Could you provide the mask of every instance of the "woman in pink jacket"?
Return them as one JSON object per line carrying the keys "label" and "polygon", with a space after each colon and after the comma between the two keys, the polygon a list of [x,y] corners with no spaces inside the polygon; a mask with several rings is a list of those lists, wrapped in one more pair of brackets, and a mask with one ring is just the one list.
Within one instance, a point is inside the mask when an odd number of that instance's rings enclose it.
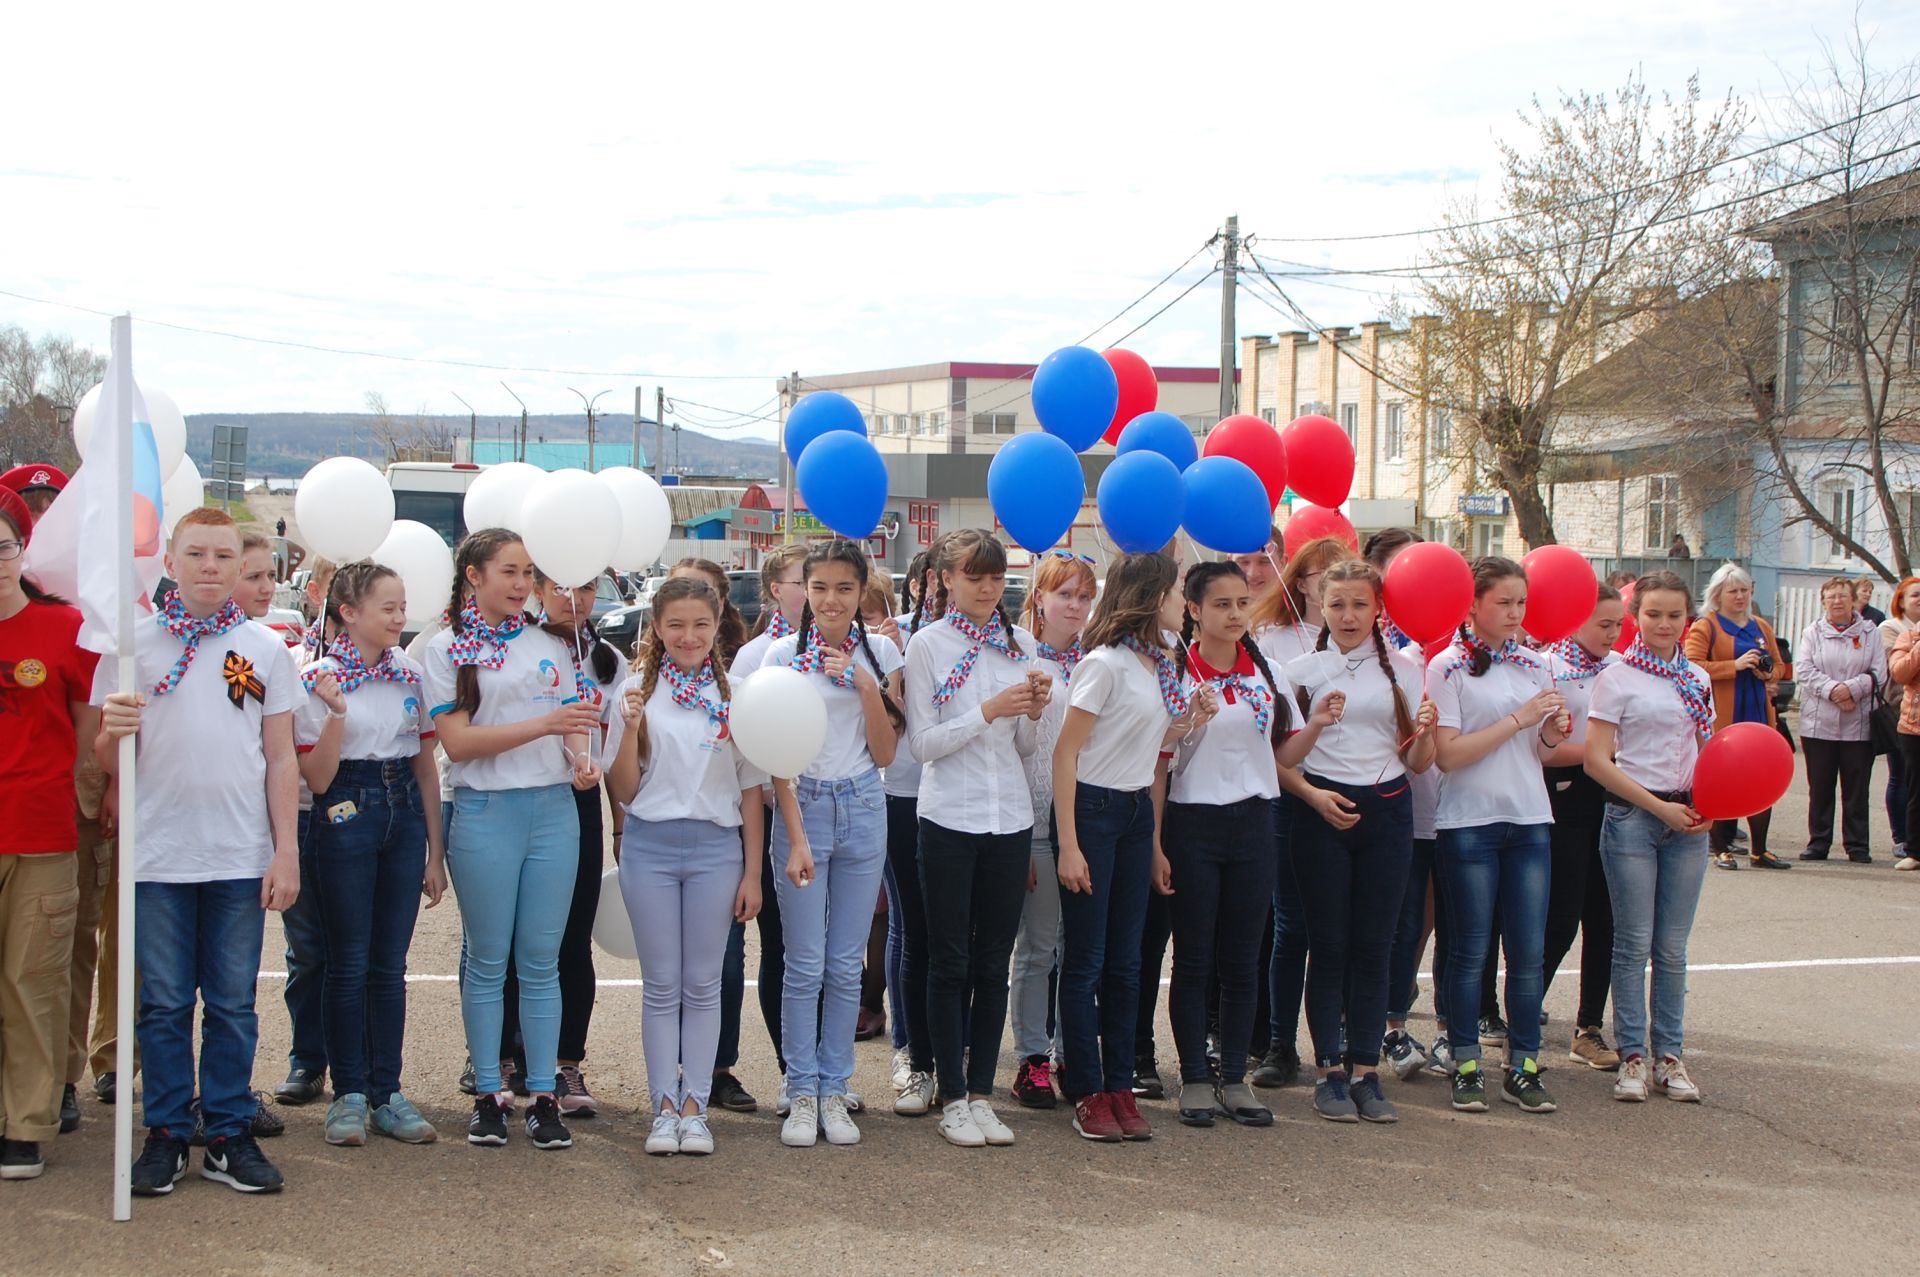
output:
{"label": "woman in pink jacket", "polygon": [[1800,725],[1809,787],[1809,841],[1800,861],[1826,861],[1833,841],[1834,794],[1837,780],[1841,795],[1843,844],[1850,861],[1869,864],[1869,794],[1873,754],[1870,729],[1871,709],[1889,674],[1879,628],[1857,613],[1852,581],[1834,576],[1821,587],[1824,616],[1806,628],[1796,652],[1795,671],[1801,695]]}

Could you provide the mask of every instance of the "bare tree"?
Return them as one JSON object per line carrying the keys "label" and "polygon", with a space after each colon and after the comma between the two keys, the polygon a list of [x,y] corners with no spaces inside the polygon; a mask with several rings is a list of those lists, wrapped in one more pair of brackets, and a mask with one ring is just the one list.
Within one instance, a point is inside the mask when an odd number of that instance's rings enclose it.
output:
{"label": "bare tree", "polygon": [[53,403],[70,414],[89,390],[103,381],[108,363],[106,357],[86,347],[78,345],[70,337],[49,335],[42,340],[39,347],[44,371],[45,383],[44,390]]}
{"label": "bare tree", "polygon": [[367,391],[364,398],[365,408],[372,418],[369,429],[372,435],[385,449],[386,461],[390,463],[401,459],[402,451],[408,446],[407,427],[393,416],[383,395],[374,391]]}
{"label": "bare tree", "polygon": [[43,360],[41,350],[24,330],[16,326],[0,327],[0,408],[29,403],[40,390]]}
{"label": "bare tree", "polygon": [[426,404],[422,403],[417,407],[413,422],[412,434],[417,447],[432,457],[452,457],[458,432],[454,420],[447,418],[428,415]]}

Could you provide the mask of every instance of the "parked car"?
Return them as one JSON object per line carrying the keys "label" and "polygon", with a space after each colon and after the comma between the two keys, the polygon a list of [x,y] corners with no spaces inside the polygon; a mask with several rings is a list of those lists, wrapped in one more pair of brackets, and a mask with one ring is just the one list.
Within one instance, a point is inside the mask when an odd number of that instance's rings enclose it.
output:
{"label": "parked car", "polygon": [[304,615],[296,609],[275,607],[270,609],[261,622],[278,633],[289,648],[297,648],[304,642],[306,627]]}
{"label": "parked car", "polygon": [[[649,578],[639,601],[612,609],[602,616],[596,608],[595,620],[599,635],[625,656],[632,657],[637,640],[651,618],[651,599],[666,578]],[[729,598],[742,615],[749,633],[753,631],[761,611],[760,576],[757,571],[728,571]]]}

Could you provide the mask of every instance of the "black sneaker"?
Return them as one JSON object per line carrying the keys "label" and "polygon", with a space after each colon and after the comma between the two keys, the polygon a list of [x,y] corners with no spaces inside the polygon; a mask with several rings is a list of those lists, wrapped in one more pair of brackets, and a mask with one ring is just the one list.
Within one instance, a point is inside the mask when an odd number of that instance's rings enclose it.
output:
{"label": "black sneaker", "polygon": [[104,1104],[111,1105],[116,1103],[116,1086],[117,1074],[113,1072],[107,1072],[97,1076],[93,1088],[94,1093],[97,1099]]}
{"label": "black sneaker", "polygon": [[458,1080],[458,1089],[463,1093],[469,1095],[477,1095],[476,1071],[470,1056],[464,1062],[463,1068]]}
{"label": "black sneaker", "polygon": [[1290,1086],[1298,1081],[1301,1065],[1300,1058],[1296,1048],[1290,1045],[1272,1047],[1255,1069],[1250,1080],[1254,1086],[1264,1089],[1271,1089]]}
{"label": "black sneaker", "polygon": [[313,1102],[324,1094],[324,1070],[312,1070],[301,1068],[292,1068],[284,1082],[274,1091],[274,1099],[283,1105],[298,1106]]}
{"label": "black sneaker", "polygon": [[5,1139],[0,1139],[0,1180],[25,1180],[39,1177],[45,1170],[39,1142]]}
{"label": "black sneaker", "polygon": [[266,1094],[261,1091],[255,1091],[256,1109],[250,1123],[251,1132],[256,1139],[270,1138],[282,1135],[285,1131],[284,1121],[269,1106]]}
{"label": "black sneaker", "polygon": [[1016,1101],[1023,1107],[1040,1110],[1052,1110],[1058,1105],[1053,1085],[1051,1061],[1044,1055],[1032,1055],[1023,1058],[1018,1068],[1011,1092]]}
{"label": "black sneaker", "polygon": [[1478,1023],[1478,1033],[1480,1044],[1484,1047],[1502,1047],[1506,1044],[1509,1034],[1508,1024],[1496,1013],[1480,1016]]}
{"label": "black sneaker", "polygon": [[744,1113],[756,1112],[758,1108],[757,1101],[731,1072],[722,1070],[713,1075],[710,1093],[710,1106],[716,1106],[728,1111]]}
{"label": "black sneaker", "polygon": [[504,1084],[503,1089],[520,1098],[527,1098],[529,1094],[524,1070],[515,1060],[501,1060],[501,1072]]}
{"label": "black sneaker", "polygon": [[149,1129],[142,1152],[131,1171],[131,1190],[133,1194],[143,1196],[161,1196],[171,1193],[175,1183],[185,1175],[188,1161],[188,1142],[173,1135],[165,1128]]}
{"label": "black sneaker", "polygon": [[1136,1097],[1154,1100],[1164,1099],[1165,1095],[1165,1085],[1157,1070],[1157,1064],[1151,1055],[1137,1057],[1132,1091]]}
{"label": "black sneaker", "polygon": [[1477,1059],[1462,1061],[1451,1077],[1451,1105],[1456,1111],[1483,1113],[1488,1109],[1485,1080]]}
{"label": "black sneaker", "polygon": [[77,1087],[73,1084],[67,1084],[63,1089],[59,1117],[59,1133],[63,1134],[75,1132],[81,1124],[81,1113],[77,1097]]}
{"label": "black sneaker", "polygon": [[508,1141],[506,1115],[493,1094],[478,1096],[475,1102],[474,1111],[469,1123],[467,1139],[470,1144],[497,1147],[506,1145]]}
{"label": "black sneaker", "polygon": [[283,1176],[261,1152],[252,1135],[248,1133],[230,1137],[217,1137],[209,1141],[203,1153],[201,1175],[205,1179],[226,1184],[240,1192],[253,1194],[278,1192],[284,1185]]}
{"label": "black sneaker", "polygon": [[536,1149],[547,1150],[570,1148],[572,1144],[570,1132],[561,1119],[557,1102],[552,1096],[544,1095],[535,1099],[528,1111],[525,1121],[528,1136]]}
{"label": "black sneaker", "polygon": [[1535,1062],[1528,1059],[1521,1068],[1506,1070],[1502,1091],[1502,1098],[1529,1113],[1551,1113],[1556,1111],[1556,1104],[1542,1081]]}

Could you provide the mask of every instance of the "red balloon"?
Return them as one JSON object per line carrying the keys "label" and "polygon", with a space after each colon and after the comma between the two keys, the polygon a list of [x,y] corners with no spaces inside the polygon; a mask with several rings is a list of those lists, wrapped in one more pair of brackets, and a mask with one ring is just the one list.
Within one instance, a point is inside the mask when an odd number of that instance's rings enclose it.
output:
{"label": "red balloon", "polygon": [[1473,572],[1463,557],[1450,546],[1435,541],[1409,545],[1394,557],[1383,580],[1386,612],[1404,634],[1423,645],[1438,642],[1452,635],[1470,612],[1474,597]]}
{"label": "red balloon", "polygon": [[1207,436],[1202,451],[1203,456],[1229,456],[1244,463],[1259,476],[1267,492],[1271,507],[1277,508],[1287,490],[1289,469],[1287,453],[1276,429],[1259,417],[1242,414],[1228,417],[1217,424]]}
{"label": "red balloon", "polygon": [[1527,574],[1528,592],[1522,627],[1537,641],[1546,645],[1567,638],[1584,626],[1596,606],[1598,579],[1590,563],[1576,551],[1561,545],[1546,545],[1533,550],[1520,561]]}
{"label": "red balloon", "polygon": [[1355,456],[1352,442],[1342,427],[1327,416],[1309,415],[1294,419],[1281,433],[1293,489],[1313,504],[1334,508],[1346,501],[1350,493],[1355,470]]}
{"label": "red balloon", "polygon": [[1130,351],[1114,348],[1101,353],[1112,369],[1118,382],[1119,396],[1115,414],[1103,437],[1106,443],[1115,444],[1122,429],[1137,416],[1156,409],[1158,392],[1157,379],[1151,367],[1144,358]]}
{"label": "red balloon", "polygon": [[1692,789],[1693,809],[1708,819],[1739,819],[1764,811],[1780,801],[1793,781],[1794,767],[1792,749],[1774,727],[1762,722],[1736,723],[1716,732],[1700,752],[1695,765]]}
{"label": "red balloon", "polygon": [[1282,534],[1283,551],[1290,561],[1306,543],[1323,538],[1335,538],[1345,543],[1350,550],[1357,554],[1359,549],[1357,532],[1349,520],[1337,511],[1310,505],[1302,505],[1294,510],[1284,527]]}
{"label": "red balloon", "polygon": [[1638,627],[1631,610],[1631,603],[1635,587],[1634,583],[1629,583],[1620,590],[1622,602],[1628,609],[1623,616],[1621,629],[1612,646],[1613,651],[1625,653],[1632,644],[1638,633]]}

